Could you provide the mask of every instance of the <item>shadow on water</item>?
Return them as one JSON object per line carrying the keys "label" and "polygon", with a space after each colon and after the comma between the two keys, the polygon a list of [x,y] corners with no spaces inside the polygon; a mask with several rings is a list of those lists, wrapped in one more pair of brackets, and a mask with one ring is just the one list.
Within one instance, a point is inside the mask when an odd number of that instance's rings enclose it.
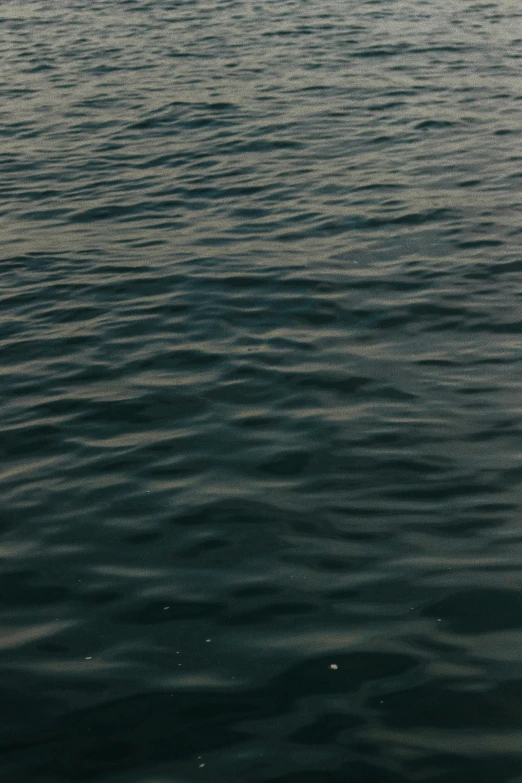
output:
{"label": "shadow on water", "polygon": [[[520,769],[520,760],[499,748],[494,757],[471,758],[430,745],[434,730],[441,727],[445,732],[496,731],[522,732],[522,679],[473,692],[452,688],[452,681],[436,685],[424,681],[410,688],[405,684],[418,676],[419,662],[415,655],[355,652],[333,656],[323,656],[295,665],[260,688],[224,693],[185,691],[143,693],[106,702],[47,721],[38,704],[22,694],[2,694],[3,705],[24,725],[25,740],[20,741],[20,724],[12,741],[5,741],[0,751],[9,780],[72,781],[119,779],[127,771],[141,780],[157,768],[199,773],[193,760],[205,758],[209,779],[224,780],[230,773],[222,758],[251,753],[261,738],[264,724],[280,725],[274,751],[263,762],[263,752],[255,754],[259,760],[243,772],[236,768],[233,779],[279,783],[356,781],[360,783],[404,783],[417,780],[450,783],[493,779],[505,783]],[[326,768],[321,768],[321,754],[298,772],[281,773],[290,747],[297,756],[329,748]],[[314,704],[313,714],[303,711],[299,727],[292,718],[305,704]],[[377,682],[382,692],[371,696]],[[422,748],[424,731],[427,746]],[[10,723],[6,714],[4,727]]]}

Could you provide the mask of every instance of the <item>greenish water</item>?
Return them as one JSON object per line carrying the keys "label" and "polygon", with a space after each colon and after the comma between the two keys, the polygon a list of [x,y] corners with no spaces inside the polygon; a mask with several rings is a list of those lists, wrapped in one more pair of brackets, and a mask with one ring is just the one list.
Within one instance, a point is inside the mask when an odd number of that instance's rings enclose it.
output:
{"label": "greenish water", "polygon": [[261,2],[9,0],[0,7],[0,238],[2,485],[0,500],[0,774],[5,783],[264,783],[520,783],[522,779],[522,385],[521,124],[522,12],[515,1]]}

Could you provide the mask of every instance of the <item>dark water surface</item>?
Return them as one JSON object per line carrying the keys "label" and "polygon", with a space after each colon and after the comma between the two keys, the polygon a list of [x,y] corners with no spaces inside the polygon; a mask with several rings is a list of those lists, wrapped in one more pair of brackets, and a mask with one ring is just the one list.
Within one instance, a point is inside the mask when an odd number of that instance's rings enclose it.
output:
{"label": "dark water surface", "polygon": [[0,778],[7,783],[251,783],[507,783],[522,782],[522,10],[518,1],[188,0],[9,0],[0,6],[0,237],[2,483],[0,556]]}

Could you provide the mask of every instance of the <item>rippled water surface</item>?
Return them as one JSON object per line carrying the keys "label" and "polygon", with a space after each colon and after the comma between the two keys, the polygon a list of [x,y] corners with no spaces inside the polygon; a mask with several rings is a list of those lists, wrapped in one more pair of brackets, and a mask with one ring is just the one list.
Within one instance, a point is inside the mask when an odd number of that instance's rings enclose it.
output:
{"label": "rippled water surface", "polygon": [[482,2],[439,0],[45,0],[7,0],[0,6],[0,239],[2,483],[0,557],[0,773],[5,783],[193,783],[508,783],[522,782],[522,218],[522,9],[514,0]]}

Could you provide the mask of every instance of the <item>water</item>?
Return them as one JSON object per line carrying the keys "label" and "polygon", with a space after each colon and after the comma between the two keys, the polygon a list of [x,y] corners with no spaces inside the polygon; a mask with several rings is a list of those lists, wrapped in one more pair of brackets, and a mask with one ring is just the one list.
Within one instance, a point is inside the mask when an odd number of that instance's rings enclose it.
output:
{"label": "water", "polygon": [[208,783],[492,783],[522,782],[522,542],[521,391],[522,15],[518,2],[339,1],[7,0],[1,6],[0,234],[2,482],[0,558],[0,771],[5,782]]}

